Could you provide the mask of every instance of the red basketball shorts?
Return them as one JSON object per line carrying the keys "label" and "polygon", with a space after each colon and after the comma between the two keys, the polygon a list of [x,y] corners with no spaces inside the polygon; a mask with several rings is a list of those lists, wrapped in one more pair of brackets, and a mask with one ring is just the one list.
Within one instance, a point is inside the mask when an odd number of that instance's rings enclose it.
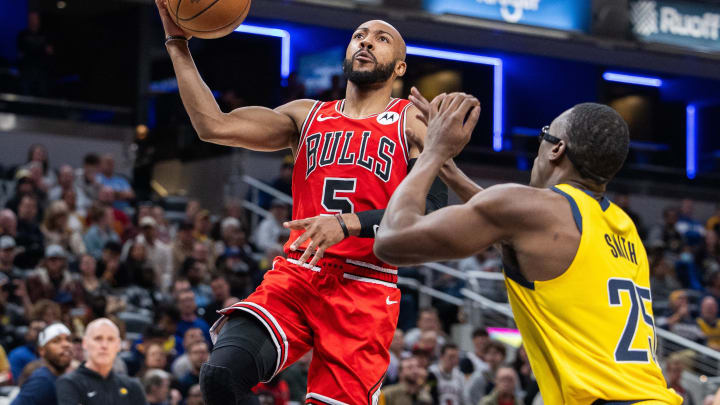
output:
{"label": "red basketball shorts", "polygon": [[288,259],[278,257],[274,261],[272,270],[267,272],[260,286],[247,299],[221,311],[224,316],[238,310],[255,316],[268,330],[278,352],[275,374],[286,368],[312,349],[313,355],[309,370],[306,403],[341,405],[376,404],[380,393],[380,387],[389,363],[389,347],[397,324],[401,291],[396,287],[397,277],[396,270],[359,262],[349,264],[347,260],[331,257],[324,258],[313,268],[298,265],[297,258],[301,255],[291,253]]}

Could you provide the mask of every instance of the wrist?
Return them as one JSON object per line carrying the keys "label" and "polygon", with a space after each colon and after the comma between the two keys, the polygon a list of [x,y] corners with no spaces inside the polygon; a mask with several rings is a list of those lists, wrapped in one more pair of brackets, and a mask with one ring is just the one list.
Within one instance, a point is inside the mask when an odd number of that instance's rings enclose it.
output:
{"label": "wrist", "polygon": [[353,213],[348,213],[340,215],[345,223],[349,232],[349,236],[359,236],[361,231],[361,224],[357,215]]}

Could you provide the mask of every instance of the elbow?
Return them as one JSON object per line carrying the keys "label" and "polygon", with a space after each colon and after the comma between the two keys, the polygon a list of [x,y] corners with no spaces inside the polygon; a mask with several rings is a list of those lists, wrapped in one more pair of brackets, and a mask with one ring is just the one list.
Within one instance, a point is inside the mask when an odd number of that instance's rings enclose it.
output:
{"label": "elbow", "polygon": [[388,231],[383,232],[379,232],[374,242],[373,249],[375,256],[384,262],[391,265],[400,266],[414,264],[412,260],[404,255],[402,248],[399,244],[395,242],[396,238],[391,235],[390,236]]}

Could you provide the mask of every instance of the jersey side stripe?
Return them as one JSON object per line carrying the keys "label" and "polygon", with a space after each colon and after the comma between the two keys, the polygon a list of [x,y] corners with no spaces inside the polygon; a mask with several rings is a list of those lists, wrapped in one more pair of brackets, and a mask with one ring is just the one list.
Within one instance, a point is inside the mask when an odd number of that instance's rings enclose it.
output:
{"label": "jersey side stripe", "polygon": [[412,103],[408,103],[402,110],[400,119],[398,122],[398,135],[401,147],[405,155],[406,161],[409,161],[409,147],[407,142],[406,131],[406,118],[407,112]]}
{"label": "jersey side stripe", "polygon": [[303,147],[304,141],[308,131],[314,121],[315,117],[317,113],[322,107],[324,103],[320,101],[316,101],[315,103],[309,112],[302,127],[296,156],[295,157],[296,161],[300,153],[300,151]]}

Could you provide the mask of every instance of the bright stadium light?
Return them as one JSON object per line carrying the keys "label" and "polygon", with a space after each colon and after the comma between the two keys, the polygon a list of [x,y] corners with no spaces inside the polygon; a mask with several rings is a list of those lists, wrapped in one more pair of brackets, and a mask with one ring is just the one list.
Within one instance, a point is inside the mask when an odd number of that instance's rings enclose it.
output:
{"label": "bright stadium light", "polygon": [[503,64],[502,59],[493,57],[447,50],[429,48],[409,45],[407,48],[407,54],[410,55],[471,63],[494,66],[494,80],[493,109],[494,113],[493,122],[493,149],[496,151],[501,151],[503,147]]}
{"label": "bright stadium light", "polygon": [[694,179],[696,175],[697,169],[697,107],[693,104],[689,104],[686,108],[686,176],[690,179]]}
{"label": "bright stadium light", "polygon": [[282,41],[281,46],[281,75],[283,79],[287,79],[290,73],[291,53],[291,37],[289,32],[285,30],[277,28],[260,26],[256,25],[242,24],[234,31],[237,32],[274,37],[281,38]]}
{"label": "bright stadium light", "polygon": [[662,81],[660,78],[643,76],[614,72],[605,72],[603,75],[603,79],[607,81],[617,82],[622,83],[639,85],[643,86],[658,87],[662,87]]}

